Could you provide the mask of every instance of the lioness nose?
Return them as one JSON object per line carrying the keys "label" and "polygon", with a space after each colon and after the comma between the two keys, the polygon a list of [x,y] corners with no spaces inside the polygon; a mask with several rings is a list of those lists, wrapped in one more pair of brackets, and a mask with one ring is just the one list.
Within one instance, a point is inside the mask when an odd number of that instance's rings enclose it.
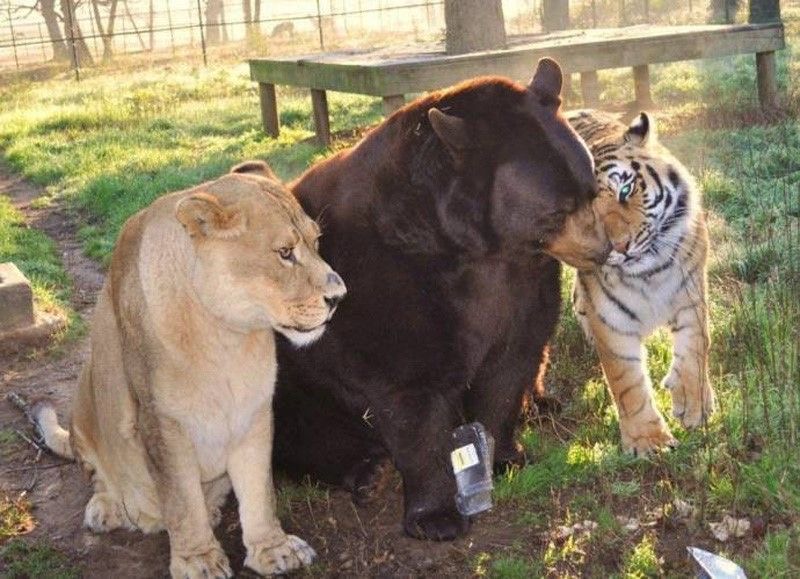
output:
{"label": "lioness nose", "polygon": [[342,286],[344,285],[343,281],[339,275],[335,272],[331,272],[327,274],[326,283],[331,285]]}

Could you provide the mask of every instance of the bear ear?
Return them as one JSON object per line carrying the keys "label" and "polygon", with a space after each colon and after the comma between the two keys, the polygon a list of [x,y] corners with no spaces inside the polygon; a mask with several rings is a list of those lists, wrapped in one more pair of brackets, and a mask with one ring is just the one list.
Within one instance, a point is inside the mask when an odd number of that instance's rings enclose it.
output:
{"label": "bear ear", "polygon": [[656,130],[655,123],[646,112],[641,112],[638,116],[633,119],[624,136],[626,142],[643,146],[656,141]]}
{"label": "bear ear", "polygon": [[560,95],[563,82],[563,74],[560,66],[555,60],[546,57],[540,59],[537,65],[537,68],[528,86],[529,90],[539,97],[541,104],[550,106],[559,107],[561,103]]}
{"label": "bear ear", "polygon": [[446,114],[435,108],[431,108],[428,112],[428,118],[432,128],[435,133],[444,145],[453,161],[458,165],[464,158],[464,153],[470,146],[469,135],[466,122],[462,119],[458,117]]}
{"label": "bear ear", "polygon": [[278,180],[278,178],[265,161],[259,160],[248,160],[236,165],[230,169],[230,173],[249,174],[254,174],[274,180]]}
{"label": "bear ear", "polygon": [[194,239],[214,237],[219,238],[233,238],[244,230],[244,219],[240,211],[223,207],[214,195],[204,192],[198,192],[180,200],[176,206],[175,213],[176,217],[190,236]]}

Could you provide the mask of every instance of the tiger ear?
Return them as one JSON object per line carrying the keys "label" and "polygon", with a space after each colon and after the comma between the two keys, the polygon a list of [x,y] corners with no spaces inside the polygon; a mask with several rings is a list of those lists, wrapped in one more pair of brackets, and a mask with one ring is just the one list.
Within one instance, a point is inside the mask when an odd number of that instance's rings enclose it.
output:
{"label": "tiger ear", "polygon": [[637,145],[645,146],[656,141],[656,130],[655,123],[646,112],[641,112],[630,124],[625,134],[625,141]]}

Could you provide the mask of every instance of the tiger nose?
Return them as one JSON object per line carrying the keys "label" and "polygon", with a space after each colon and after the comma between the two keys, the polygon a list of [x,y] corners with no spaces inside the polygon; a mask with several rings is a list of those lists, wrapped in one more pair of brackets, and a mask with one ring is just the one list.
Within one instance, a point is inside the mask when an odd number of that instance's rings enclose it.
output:
{"label": "tiger nose", "polygon": [[613,249],[619,253],[623,254],[626,252],[630,238],[631,237],[627,235],[619,239],[612,241]]}

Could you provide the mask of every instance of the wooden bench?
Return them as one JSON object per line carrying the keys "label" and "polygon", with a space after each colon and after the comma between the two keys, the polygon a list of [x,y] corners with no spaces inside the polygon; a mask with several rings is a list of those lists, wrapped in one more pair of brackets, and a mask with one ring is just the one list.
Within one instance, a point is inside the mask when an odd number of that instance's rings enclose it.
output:
{"label": "wooden bench", "polygon": [[777,85],[775,51],[785,47],[783,25],[779,22],[764,24],[656,26],[643,25],[624,28],[577,30],[523,37],[511,37],[505,49],[457,55],[445,55],[441,46],[412,53],[382,50],[317,54],[303,57],[273,58],[256,58],[249,61],[251,78],[259,84],[261,110],[264,129],[269,135],[278,136],[279,125],[275,85],[310,87],[317,138],[322,145],[329,145],[330,135],[326,90],[380,96],[387,115],[404,104],[406,95],[441,88],[478,75],[497,74],[520,80],[529,78],[539,57],[554,57],[567,72],[580,73],[582,95],[587,106],[596,106],[599,92],[596,70],[633,67],[636,100],[646,106],[650,103],[649,64],[701,59],[748,53],[756,55],[759,100],[764,107],[775,106],[777,98]]}

